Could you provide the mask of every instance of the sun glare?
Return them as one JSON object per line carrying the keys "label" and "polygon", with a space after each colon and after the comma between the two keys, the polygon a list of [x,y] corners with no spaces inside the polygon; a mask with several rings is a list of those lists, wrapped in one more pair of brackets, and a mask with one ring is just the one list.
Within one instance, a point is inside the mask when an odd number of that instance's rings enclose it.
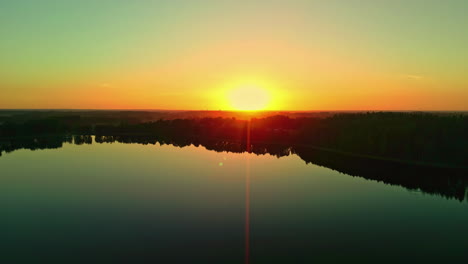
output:
{"label": "sun glare", "polygon": [[271,95],[268,90],[264,89],[264,88],[252,85],[247,86],[241,86],[236,88],[232,90],[228,93],[228,100],[232,108],[236,110],[245,111],[252,111],[265,110],[268,106],[271,100]]}

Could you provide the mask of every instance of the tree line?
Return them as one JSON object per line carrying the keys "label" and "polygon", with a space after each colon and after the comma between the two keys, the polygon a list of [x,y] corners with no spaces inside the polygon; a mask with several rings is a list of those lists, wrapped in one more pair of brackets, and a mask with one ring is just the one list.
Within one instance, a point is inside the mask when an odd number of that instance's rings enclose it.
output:
{"label": "tree line", "polygon": [[241,120],[233,118],[206,118],[159,120],[145,123],[93,124],[84,125],[78,121],[79,117],[69,118],[49,118],[17,123],[7,122],[0,126],[0,137],[14,137],[36,135],[60,135],[71,134],[104,136],[125,135],[148,135],[168,139],[175,138],[194,142],[198,139],[222,139],[241,142],[246,145],[248,140],[259,143],[270,143],[303,146],[310,146],[332,151],[363,156],[370,158],[392,159],[404,162],[417,163],[442,167],[466,167],[468,163],[468,115],[440,115],[425,113],[376,113],[348,113],[338,114],[325,118],[306,117],[302,118],[292,118],[280,115],[262,118],[253,118],[249,120]]}

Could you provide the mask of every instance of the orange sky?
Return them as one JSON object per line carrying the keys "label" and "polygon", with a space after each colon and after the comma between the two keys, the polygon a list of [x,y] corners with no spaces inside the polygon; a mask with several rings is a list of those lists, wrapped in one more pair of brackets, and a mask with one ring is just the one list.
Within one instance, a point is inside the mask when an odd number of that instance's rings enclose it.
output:
{"label": "orange sky", "polygon": [[268,1],[255,0],[247,3],[227,1],[184,1],[184,4],[167,1],[131,3],[127,1],[82,1],[74,3],[62,3],[46,0],[40,4],[34,1],[0,3],[0,33],[3,40],[0,44],[0,108],[159,109],[231,110],[255,96],[255,91],[233,99],[230,95],[234,91],[252,87],[265,91],[269,100],[264,106],[269,110],[468,110],[468,42],[467,17],[461,10],[468,5],[461,2],[440,3],[434,0],[424,1],[424,5],[397,0],[385,3],[368,0],[359,2],[359,9],[354,1]]}

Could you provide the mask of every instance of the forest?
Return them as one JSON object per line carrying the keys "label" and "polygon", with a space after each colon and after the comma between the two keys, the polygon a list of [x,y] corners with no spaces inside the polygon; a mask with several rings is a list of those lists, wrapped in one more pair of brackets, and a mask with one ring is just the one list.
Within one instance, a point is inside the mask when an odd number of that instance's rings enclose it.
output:
{"label": "forest", "polygon": [[154,136],[163,139],[184,139],[193,142],[199,139],[210,139],[236,141],[240,142],[280,144],[295,146],[313,147],[317,149],[373,159],[385,159],[399,162],[439,167],[466,167],[468,163],[468,115],[439,115],[427,113],[396,113],[377,112],[373,113],[341,113],[326,117],[301,117],[295,118],[279,115],[262,118],[252,118],[248,120],[229,118],[162,119],[150,122],[130,123],[123,121],[118,123],[82,122],[82,116],[49,117],[18,122],[7,121],[0,126],[0,138],[51,135],[86,135],[107,136],[130,135]]}

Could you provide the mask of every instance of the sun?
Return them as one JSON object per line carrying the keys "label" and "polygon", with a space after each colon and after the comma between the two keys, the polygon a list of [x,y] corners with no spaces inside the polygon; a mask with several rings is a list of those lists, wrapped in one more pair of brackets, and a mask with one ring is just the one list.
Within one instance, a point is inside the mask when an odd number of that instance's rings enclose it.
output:
{"label": "sun", "polygon": [[265,110],[271,102],[271,95],[269,91],[259,86],[253,85],[244,85],[233,89],[228,92],[227,98],[230,105],[233,109],[241,111],[254,111]]}

